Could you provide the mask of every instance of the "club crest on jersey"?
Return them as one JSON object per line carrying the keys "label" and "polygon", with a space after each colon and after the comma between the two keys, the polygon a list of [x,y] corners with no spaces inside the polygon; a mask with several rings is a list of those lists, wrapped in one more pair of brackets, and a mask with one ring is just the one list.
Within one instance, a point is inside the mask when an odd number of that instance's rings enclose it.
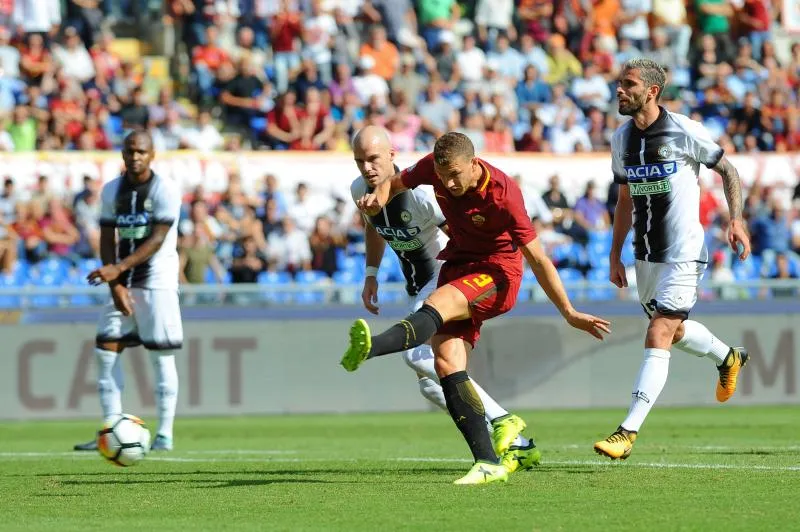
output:
{"label": "club crest on jersey", "polygon": [[659,147],[657,152],[659,157],[663,160],[668,160],[672,158],[673,154],[672,147],[666,144]]}
{"label": "club crest on jersey", "polygon": [[153,204],[152,200],[148,198],[143,203],[144,210],[149,211],[147,212],[152,212],[153,208]]}
{"label": "club crest on jersey", "polygon": [[479,227],[483,225],[485,223],[486,219],[485,217],[479,214],[474,214],[471,216],[471,220],[475,226]]}
{"label": "club crest on jersey", "polygon": [[409,211],[403,210],[402,210],[400,214],[400,218],[404,223],[408,223],[411,221],[412,217],[411,213]]}

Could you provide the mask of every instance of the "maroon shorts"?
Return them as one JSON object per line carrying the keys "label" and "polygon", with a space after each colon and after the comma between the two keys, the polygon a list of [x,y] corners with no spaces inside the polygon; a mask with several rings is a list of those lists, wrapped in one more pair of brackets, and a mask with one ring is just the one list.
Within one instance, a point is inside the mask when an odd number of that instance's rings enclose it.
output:
{"label": "maroon shorts", "polygon": [[490,262],[452,263],[445,262],[441,269],[438,281],[438,287],[448,284],[456,288],[465,295],[470,305],[471,315],[470,319],[447,322],[438,330],[437,334],[447,335],[463,339],[474,347],[480,336],[480,328],[484,321],[503,314],[512,309],[516,301],[522,280],[522,264],[499,264]]}

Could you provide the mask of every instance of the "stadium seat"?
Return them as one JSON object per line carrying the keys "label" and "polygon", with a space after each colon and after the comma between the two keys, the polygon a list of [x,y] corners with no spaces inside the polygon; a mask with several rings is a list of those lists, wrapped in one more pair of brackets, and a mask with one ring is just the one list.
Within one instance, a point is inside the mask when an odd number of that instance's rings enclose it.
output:
{"label": "stadium seat", "polygon": [[[266,285],[274,287],[284,285],[292,285],[292,280],[290,274],[286,272],[275,272],[270,271],[260,273],[257,278],[257,283],[261,285]],[[282,304],[289,303],[292,299],[290,291],[272,290],[263,293],[264,299],[271,303]]]}
{"label": "stadium seat", "polygon": [[219,283],[211,267],[207,267],[205,271],[204,280],[205,284],[220,284],[227,285],[231,284],[232,280],[232,276],[229,270],[225,270],[224,273],[223,278],[221,283]]}
{"label": "stadium seat", "polygon": [[609,255],[610,247],[607,248],[604,243],[597,243],[593,244],[590,244],[588,250],[588,261],[592,269],[599,269],[608,270],[610,266]]}
{"label": "stadium seat", "polygon": [[340,286],[353,285],[353,289],[341,289],[339,292],[339,301],[342,303],[356,303],[361,301],[363,275],[357,272],[344,270],[334,273],[332,278],[335,285]]}
{"label": "stadium seat", "polygon": [[[96,304],[95,298],[87,294],[74,294],[69,296],[69,305],[75,307],[79,307],[92,306]],[[69,274],[65,280],[65,285],[75,287],[86,287],[90,286],[85,275],[83,275],[78,271],[74,271]]]}
{"label": "stadium seat", "polygon": [[80,261],[77,266],[77,270],[79,274],[85,277],[92,271],[102,266],[102,261],[97,258],[87,258]]}
{"label": "stadium seat", "polygon": [[71,263],[65,259],[62,259],[54,257],[50,257],[37,264],[37,268],[42,275],[49,274],[55,276],[56,280],[59,281],[66,279],[71,268]]}
{"label": "stadium seat", "polygon": [[592,283],[604,284],[608,286],[608,288],[598,287],[590,287],[587,291],[587,299],[594,301],[606,301],[615,299],[616,296],[615,289],[609,280],[609,273],[608,269],[592,269],[587,274],[587,280]]}
{"label": "stadium seat", "polygon": [[[322,289],[314,290],[310,289],[299,291],[294,293],[294,303],[303,305],[320,304],[325,303],[326,297],[326,290]],[[312,271],[301,271],[296,274],[295,279],[295,284],[300,285],[319,286],[323,284],[327,284],[328,277],[324,272],[311,270]]]}
{"label": "stadium seat", "polygon": [[[30,305],[37,308],[52,308],[60,306],[59,296],[48,294],[39,294],[30,296]],[[35,287],[57,288],[61,285],[64,278],[51,273],[41,273],[31,284]]]}
{"label": "stadium seat", "polygon": [[612,241],[613,233],[609,230],[604,231],[590,231],[588,243],[590,246],[596,244],[603,244],[607,246],[607,249],[610,249]]}
{"label": "stadium seat", "polygon": [[[562,281],[566,285],[578,283],[584,279],[583,275],[579,270],[571,268],[565,268],[563,269],[557,270]],[[572,300],[577,300],[582,298],[583,292],[583,288],[568,288],[567,291],[568,297]]]}
{"label": "stadium seat", "polygon": [[7,295],[4,293],[4,289],[18,288],[21,286],[19,278],[14,274],[0,274],[0,308],[5,309],[13,309],[21,307],[21,300],[19,296],[15,295]]}

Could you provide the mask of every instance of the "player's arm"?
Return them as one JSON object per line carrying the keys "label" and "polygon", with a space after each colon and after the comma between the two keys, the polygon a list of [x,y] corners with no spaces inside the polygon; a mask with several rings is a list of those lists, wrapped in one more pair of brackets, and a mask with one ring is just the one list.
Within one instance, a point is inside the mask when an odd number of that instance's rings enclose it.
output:
{"label": "player's arm", "polygon": [[141,264],[153,256],[161,247],[166,237],[172,223],[168,224],[154,224],[152,230],[150,237],[130,255],[118,263],[105,264],[102,268],[96,270],[90,273],[88,277],[89,281],[96,284],[115,281],[120,275]]}
{"label": "player's arm", "polygon": [[730,222],[728,236],[728,240],[732,250],[738,255],[741,260],[745,260],[750,253],[750,242],[746,231],[742,213],[743,207],[741,181],[737,170],[725,155],[713,168],[721,177],[725,196],[730,214]]}
{"label": "player's arm", "polygon": [[571,326],[585,331],[598,339],[603,340],[603,332],[610,333],[608,321],[594,316],[578,312],[572,305],[567,295],[556,268],[541,246],[524,205],[521,190],[516,185],[508,188],[508,194],[505,204],[509,217],[509,233],[525,257],[540,285],[565,319]]}
{"label": "player's arm", "polygon": [[633,204],[628,184],[620,184],[618,197],[613,224],[612,235],[612,243],[609,256],[610,262],[610,281],[618,287],[622,288],[628,286],[627,282],[625,269],[621,259],[622,248],[625,242],[626,237],[630,230],[632,225]]}
{"label": "player's arm", "polygon": [[377,273],[385,251],[386,242],[369,222],[365,221],[366,273],[362,295],[362,301],[366,309],[373,314],[379,314],[378,299],[378,288]]}
{"label": "player's arm", "polygon": [[520,248],[538,281],[548,297],[552,301],[566,321],[572,326],[585,331],[598,339],[603,340],[603,332],[610,333],[610,322],[601,318],[579,312],[572,306],[557,270],[539,242],[538,238],[535,238]]}

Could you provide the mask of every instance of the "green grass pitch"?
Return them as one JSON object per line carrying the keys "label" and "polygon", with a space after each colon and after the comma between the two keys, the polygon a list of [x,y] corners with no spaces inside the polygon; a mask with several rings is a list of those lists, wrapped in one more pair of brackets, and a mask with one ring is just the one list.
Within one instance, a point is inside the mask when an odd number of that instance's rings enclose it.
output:
{"label": "green grass pitch", "polygon": [[181,417],[176,423],[176,452],[150,455],[138,466],[122,469],[103,461],[96,453],[71,453],[71,445],[88,437],[98,424],[85,422],[0,423],[0,530],[179,530],[185,532],[193,530],[500,530],[700,530],[800,530],[800,411],[797,407],[741,408],[727,406],[710,409],[656,409],[649,418],[629,460],[616,464],[592,454],[592,443],[614,429],[624,412],[620,410],[522,412],[543,451],[543,463],[535,471],[514,474],[507,484],[472,487],[453,486],[451,482],[469,469],[469,451],[449,419],[444,413],[369,415],[247,417],[202,419]]}

